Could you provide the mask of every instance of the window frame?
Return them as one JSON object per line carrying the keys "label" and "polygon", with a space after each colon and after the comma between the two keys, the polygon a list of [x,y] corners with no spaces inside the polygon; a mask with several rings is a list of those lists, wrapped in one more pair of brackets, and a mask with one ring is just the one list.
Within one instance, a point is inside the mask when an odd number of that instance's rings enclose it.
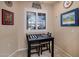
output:
{"label": "window frame", "polygon": [[[24,14],[25,12],[25,19],[24,24],[25,30],[24,28],[25,32],[35,32],[42,31],[40,32],[44,31],[43,32],[45,31],[46,33],[47,29],[47,10],[39,9],[29,8],[28,10],[26,7]],[[28,11],[32,12],[36,12],[36,17],[38,13],[45,13],[46,15],[46,22],[45,20],[46,25],[46,29],[37,29],[37,19],[36,22],[36,29],[34,30],[28,30],[27,27],[27,18],[26,14]],[[35,18],[38,19],[38,17]]]}

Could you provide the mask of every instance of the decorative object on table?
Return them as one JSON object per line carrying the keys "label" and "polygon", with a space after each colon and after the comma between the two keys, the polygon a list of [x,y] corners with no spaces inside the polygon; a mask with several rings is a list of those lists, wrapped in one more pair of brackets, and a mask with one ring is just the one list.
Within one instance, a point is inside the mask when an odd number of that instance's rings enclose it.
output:
{"label": "decorative object on table", "polygon": [[50,38],[52,33],[48,32],[47,32],[47,34]]}
{"label": "decorative object on table", "polygon": [[37,9],[41,9],[41,3],[39,1],[35,1],[32,3],[32,7]]}
{"label": "decorative object on table", "polygon": [[7,5],[5,6],[12,7],[13,5],[12,1],[5,1],[4,3]]}
{"label": "decorative object on table", "polygon": [[64,1],[63,6],[66,8],[68,8],[72,5],[73,1]]}
{"label": "decorative object on table", "polygon": [[14,13],[6,10],[2,9],[2,25],[13,25],[14,23]]}
{"label": "decorative object on table", "polygon": [[61,14],[61,26],[79,26],[79,8],[74,9],[72,10]]}

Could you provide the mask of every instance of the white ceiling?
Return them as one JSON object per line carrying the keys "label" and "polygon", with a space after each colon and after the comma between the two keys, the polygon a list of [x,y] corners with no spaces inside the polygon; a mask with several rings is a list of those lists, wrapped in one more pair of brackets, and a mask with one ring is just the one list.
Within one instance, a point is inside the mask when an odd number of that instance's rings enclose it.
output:
{"label": "white ceiling", "polygon": [[53,5],[55,3],[59,1],[40,1],[41,3],[46,4],[52,4]]}
{"label": "white ceiling", "polygon": [[[44,4],[52,5],[58,2],[59,1],[31,1],[30,2],[34,2]],[[30,1],[28,1],[26,1],[28,2]]]}

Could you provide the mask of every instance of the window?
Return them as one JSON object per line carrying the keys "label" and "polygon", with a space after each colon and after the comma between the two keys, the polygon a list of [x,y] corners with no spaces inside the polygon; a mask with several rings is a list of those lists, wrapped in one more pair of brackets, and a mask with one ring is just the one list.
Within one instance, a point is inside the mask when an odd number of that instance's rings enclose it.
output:
{"label": "window", "polygon": [[44,13],[38,13],[38,17],[37,26],[38,29],[46,29],[46,14]]}
{"label": "window", "polygon": [[36,13],[34,12],[27,12],[27,29],[31,30],[36,29]]}
{"label": "window", "polygon": [[40,13],[32,12],[28,11],[27,14],[27,29],[30,30],[34,30],[38,29],[39,30],[46,29],[46,14],[44,13]]}

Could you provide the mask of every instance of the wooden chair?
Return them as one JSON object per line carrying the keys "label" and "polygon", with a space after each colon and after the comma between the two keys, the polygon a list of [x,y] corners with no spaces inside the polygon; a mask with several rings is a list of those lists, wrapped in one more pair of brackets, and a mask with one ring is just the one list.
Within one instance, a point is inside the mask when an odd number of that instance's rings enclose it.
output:
{"label": "wooden chair", "polygon": [[[30,45],[31,49],[30,47],[31,54],[33,54],[37,53],[39,57],[40,55],[40,46],[39,42],[35,43],[34,43]],[[34,34],[28,34],[30,35],[26,35],[27,39],[27,44],[29,40],[30,39],[34,39],[34,36],[37,36]]]}
{"label": "wooden chair", "polygon": [[42,53],[43,52],[49,50],[50,53],[50,42],[42,42],[40,47],[41,55]]}
{"label": "wooden chair", "polygon": [[[41,47],[40,47],[40,50],[42,55],[42,52],[46,51],[46,50],[49,50],[50,53],[50,41],[49,42],[41,42]],[[52,36],[48,34],[47,35]],[[45,34],[46,35],[46,34]]]}

